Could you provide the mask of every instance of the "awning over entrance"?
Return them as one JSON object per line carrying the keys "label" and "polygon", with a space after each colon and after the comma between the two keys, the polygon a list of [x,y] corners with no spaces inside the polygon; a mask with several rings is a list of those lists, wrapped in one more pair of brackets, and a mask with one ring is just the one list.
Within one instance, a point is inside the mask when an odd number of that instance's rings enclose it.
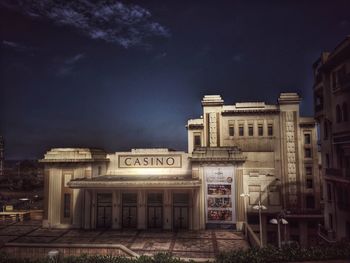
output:
{"label": "awning over entrance", "polygon": [[199,188],[201,185],[201,180],[189,178],[190,179],[166,179],[154,177],[146,178],[128,178],[129,176],[122,177],[116,176],[99,176],[101,177],[89,178],[84,178],[72,180],[68,183],[68,187],[77,189],[82,188]]}

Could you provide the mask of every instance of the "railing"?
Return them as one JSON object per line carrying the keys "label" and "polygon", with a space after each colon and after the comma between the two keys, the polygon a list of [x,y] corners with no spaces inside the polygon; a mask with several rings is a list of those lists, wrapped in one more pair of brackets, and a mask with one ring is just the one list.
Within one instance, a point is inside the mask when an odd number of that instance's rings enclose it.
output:
{"label": "railing", "polygon": [[261,246],[261,242],[259,238],[249,225],[248,223],[244,222],[244,224],[243,231],[245,235],[250,246],[255,247],[259,247]]}
{"label": "railing", "polygon": [[335,234],[333,230],[327,229],[322,225],[320,223],[318,226],[318,234],[322,239],[328,243],[334,243],[336,242],[335,238]]}

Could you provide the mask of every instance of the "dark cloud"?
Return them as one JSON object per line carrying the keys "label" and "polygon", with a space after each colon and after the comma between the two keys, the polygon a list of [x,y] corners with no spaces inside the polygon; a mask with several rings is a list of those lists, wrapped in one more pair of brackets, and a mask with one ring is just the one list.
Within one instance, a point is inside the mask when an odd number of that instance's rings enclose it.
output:
{"label": "dark cloud", "polygon": [[104,41],[118,44],[126,48],[138,45],[144,45],[149,37],[170,37],[169,29],[152,20],[152,14],[147,10],[138,5],[126,4],[116,1],[98,1],[98,2],[87,0],[63,1],[62,2],[47,0],[39,0],[35,1],[19,0],[15,1],[11,0],[6,0],[2,4],[9,8],[15,9],[30,17],[40,19],[49,19],[58,25],[69,26],[78,30],[93,39],[99,39]]}
{"label": "dark cloud", "polygon": [[33,50],[33,48],[29,47],[26,46],[15,42],[4,40],[3,39],[2,44],[5,48],[9,48],[19,52],[23,52]]}

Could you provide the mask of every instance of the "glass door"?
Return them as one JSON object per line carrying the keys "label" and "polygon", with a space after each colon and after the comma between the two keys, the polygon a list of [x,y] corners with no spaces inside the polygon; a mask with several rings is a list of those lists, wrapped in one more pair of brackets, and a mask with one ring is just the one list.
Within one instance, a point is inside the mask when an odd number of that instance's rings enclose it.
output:
{"label": "glass door", "polygon": [[97,222],[96,227],[99,228],[110,228],[112,224],[112,194],[110,193],[104,193],[102,194],[97,194]]}

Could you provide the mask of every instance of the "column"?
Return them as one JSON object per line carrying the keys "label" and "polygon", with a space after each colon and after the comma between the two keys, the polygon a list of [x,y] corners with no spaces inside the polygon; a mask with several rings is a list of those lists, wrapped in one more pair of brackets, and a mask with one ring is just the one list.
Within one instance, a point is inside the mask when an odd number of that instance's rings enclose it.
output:
{"label": "column", "polygon": [[121,205],[121,195],[120,191],[113,191],[112,194],[112,228],[115,229],[120,229],[121,227]]}
{"label": "column", "polygon": [[163,205],[164,209],[163,214],[163,229],[168,230],[172,229],[172,191],[169,189],[165,189],[164,191],[164,195],[163,199],[164,201]]}
{"label": "column", "polygon": [[137,228],[140,229],[146,229],[147,218],[146,203],[146,191],[144,190],[139,190],[137,194],[138,194],[138,202],[137,217],[138,223]]}

